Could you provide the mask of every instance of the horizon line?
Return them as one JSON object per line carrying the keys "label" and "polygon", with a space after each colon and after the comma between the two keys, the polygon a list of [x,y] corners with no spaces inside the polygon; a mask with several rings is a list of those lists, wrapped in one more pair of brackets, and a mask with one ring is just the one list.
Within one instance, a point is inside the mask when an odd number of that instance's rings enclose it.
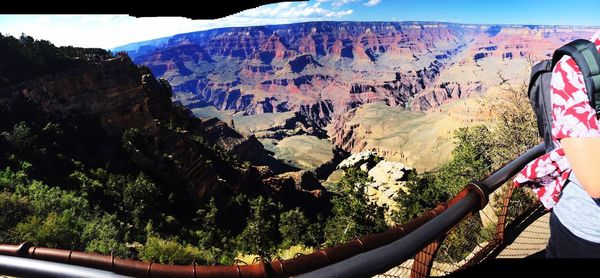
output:
{"label": "horizon line", "polygon": [[502,27],[527,27],[531,26],[540,27],[551,27],[590,28],[600,29],[600,26],[596,25],[579,25],[557,24],[524,24],[502,23],[497,24],[495,23],[465,23],[445,21],[434,21],[404,20],[392,21],[388,20],[376,21],[369,20],[365,21],[357,20],[324,20],[320,21],[302,21],[290,23],[254,25],[221,27],[199,30],[190,32],[178,33],[172,35],[145,40],[132,42],[105,49],[113,51],[115,49],[124,47],[133,44],[148,42],[169,38],[180,35],[191,34],[201,32],[235,28],[251,28],[271,26],[280,26],[298,24],[323,23],[331,23],[329,22],[341,23],[409,23],[418,24],[429,23],[455,25],[471,25],[483,27],[501,26]]}

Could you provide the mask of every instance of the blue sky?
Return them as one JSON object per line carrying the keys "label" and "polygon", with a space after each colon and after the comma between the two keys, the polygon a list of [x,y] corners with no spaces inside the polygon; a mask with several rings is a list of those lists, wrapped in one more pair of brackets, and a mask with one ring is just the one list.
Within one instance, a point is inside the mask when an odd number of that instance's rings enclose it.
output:
{"label": "blue sky", "polygon": [[23,32],[36,38],[49,40],[58,45],[68,45],[109,48],[133,42],[174,35],[180,33],[232,26],[249,26],[327,20],[342,21],[439,21],[461,23],[492,24],[527,24],[600,26],[600,2],[589,0],[572,1],[568,0],[510,0],[480,1],[458,0],[453,1],[433,0],[313,0],[306,2],[290,2],[271,4],[248,10],[218,20],[193,20],[177,17],[151,18],[135,18],[124,15],[0,15],[0,33],[18,36]]}
{"label": "blue sky", "polygon": [[461,23],[494,24],[528,24],[559,25],[563,24],[572,25],[583,25],[600,26],[600,2],[596,0],[582,0],[578,1],[566,0],[502,0],[490,1],[456,0],[452,1],[434,0],[408,1],[404,0],[381,0],[379,4],[370,8],[361,5],[363,1],[354,1],[346,7],[354,10],[353,14],[348,17],[354,20],[420,20],[443,21]]}

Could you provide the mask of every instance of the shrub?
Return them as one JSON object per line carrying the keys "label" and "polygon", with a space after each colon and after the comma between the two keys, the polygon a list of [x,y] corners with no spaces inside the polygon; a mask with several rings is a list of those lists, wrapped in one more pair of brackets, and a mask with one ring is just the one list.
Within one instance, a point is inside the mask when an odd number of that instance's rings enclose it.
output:
{"label": "shrub", "polygon": [[189,244],[182,244],[173,239],[169,240],[163,239],[153,235],[148,237],[146,243],[138,255],[142,260],[155,262],[163,264],[190,264],[195,260],[199,263],[204,263],[206,260],[206,254],[198,248]]}
{"label": "shrub", "polygon": [[306,255],[314,252],[314,249],[303,245],[293,245],[286,249],[281,249],[277,251],[276,257],[278,257],[281,259],[285,260],[294,258],[300,255]]}

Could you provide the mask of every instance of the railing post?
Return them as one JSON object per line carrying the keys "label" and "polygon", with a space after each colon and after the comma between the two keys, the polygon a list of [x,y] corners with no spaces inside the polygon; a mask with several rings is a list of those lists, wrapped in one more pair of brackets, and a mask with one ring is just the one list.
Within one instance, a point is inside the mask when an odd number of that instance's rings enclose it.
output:
{"label": "railing post", "polygon": [[415,255],[411,271],[410,278],[420,278],[429,277],[435,256],[445,237],[445,235],[440,238],[432,242]]}
{"label": "railing post", "polygon": [[496,225],[496,232],[494,236],[485,247],[475,254],[472,258],[459,268],[459,271],[476,264],[482,261],[498,246],[503,243],[506,227],[506,221],[508,213],[508,209],[515,187],[509,184],[508,190],[505,194],[503,200],[503,204],[500,213],[498,217],[498,221]]}
{"label": "railing post", "polygon": [[506,221],[508,213],[508,209],[510,201],[512,197],[514,189],[514,186],[510,185],[509,184],[509,189],[504,198],[503,203],[503,204],[499,217],[498,216],[497,230],[495,238],[498,242],[498,243],[502,243],[504,239],[504,234],[506,226]]}

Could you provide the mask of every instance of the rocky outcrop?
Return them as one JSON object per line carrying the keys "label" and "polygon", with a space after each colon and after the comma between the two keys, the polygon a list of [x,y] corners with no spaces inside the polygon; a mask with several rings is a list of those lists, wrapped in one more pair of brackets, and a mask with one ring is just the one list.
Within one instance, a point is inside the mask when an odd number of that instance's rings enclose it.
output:
{"label": "rocky outcrop", "polygon": [[355,117],[357,107],[341,115],[337,115],[332,123],[328,128],[331,142],[336,146],[346,151],[351,152],[355,152],[359,149],[361,149],[357,151],[362,151],[362,147],[357,145],[361,144],[360,139],[355,133],[355,129],[360,125],[348,123]]}
{"label": "rocky outcrop", "polygon": [[308,121],[312,123],[313,126],[322,127],[326,126],[331,121],[331,117],[333,113],[333,105],[330,100],[320,101],[320,102],[309,105],[301,105],[299,109],[300,111],[299,113],[305,117]]}
{"label": "rocky outcrop", "polygon": [[407,181],[409,174],[415,172],[413,168],[398,162],[393,162],[382,160],[373,167],[368,170],[368,175],[373,181],[371,186],[381,192],[383,197],[393,200],[397,195],[400,189],[408,193],[408,190],[405,186],[405,182]]}
{"label": "rocky outcrop", "polygon": [[369,151],[365,151],[350,155],[350,156],[338,164],[337,169],[358,168],[366,172],[375,165],[376,165],[375,160],[378,157],[376,153]]}
{"label": "rocky outcrop", "polygon": [[314,59],[312,55],[310,54],[304,54],[296,57],[288,62],[289,66],[289,72],[299,74],[306,70],[307,71],[313,71],[317,70],[323,66],[316,61]]}
{"label": "rocky outcrop", "polygon": [[410,175],[416,174],[415,169],[398,162],[394,162],[386,161],[376,153],[369,151],[364,151],[350,155],[337,166],[337,169],[357,168],[366,173],[370,181],[367,185],[366,189],[366,193],[372,201],[379,205],[388,207],[387,215],[389,216],[393,210],[397,209],[397,204],[395,199],[400,191],[407,192],[406,183]]}
{"label": "rocky outcrop", "polygon": [[[376,101],[385,101],[390,105],[419,110],[429,109],[454,98],[455,92],[446,92],[435,80],[447,66],[457,63],[463,65],[476,64],[489,58],[509,59],[534,59],[543,58],[561,43],[579,34],[584,37],[590,30],[565,27],[531,26],[501,26],[469,25],[421,22],[309,22],[275,26],[241,27],[219,29],[176,35],[159,45],[151,44],[152,52],[130,50],[137,63],[149,66],[154,73],[173,84],[175,93],[190,93],[199,96],[184,105],[191,107],[212,105],[220,109],[229,109],[255,114],[283,111],[300,111],[315,104],[330,101],[335,109],[335,113],[342,113],[359,105]],[[457,81],[461,92],[470,91],[471,84]],[[457,62],[453,59],[466,51]],[[390,74],[397,77],[391,81]]]}
{"label": "rocky outcrop", "polygon": [[315,169],[315,174],[318,179],[325,180],[336,170],[338,166],[342,161],[350,156],[350,153],[347,152],[340,148],[335,148],[333,151],[333,158],[329,161],[323,164]]}

